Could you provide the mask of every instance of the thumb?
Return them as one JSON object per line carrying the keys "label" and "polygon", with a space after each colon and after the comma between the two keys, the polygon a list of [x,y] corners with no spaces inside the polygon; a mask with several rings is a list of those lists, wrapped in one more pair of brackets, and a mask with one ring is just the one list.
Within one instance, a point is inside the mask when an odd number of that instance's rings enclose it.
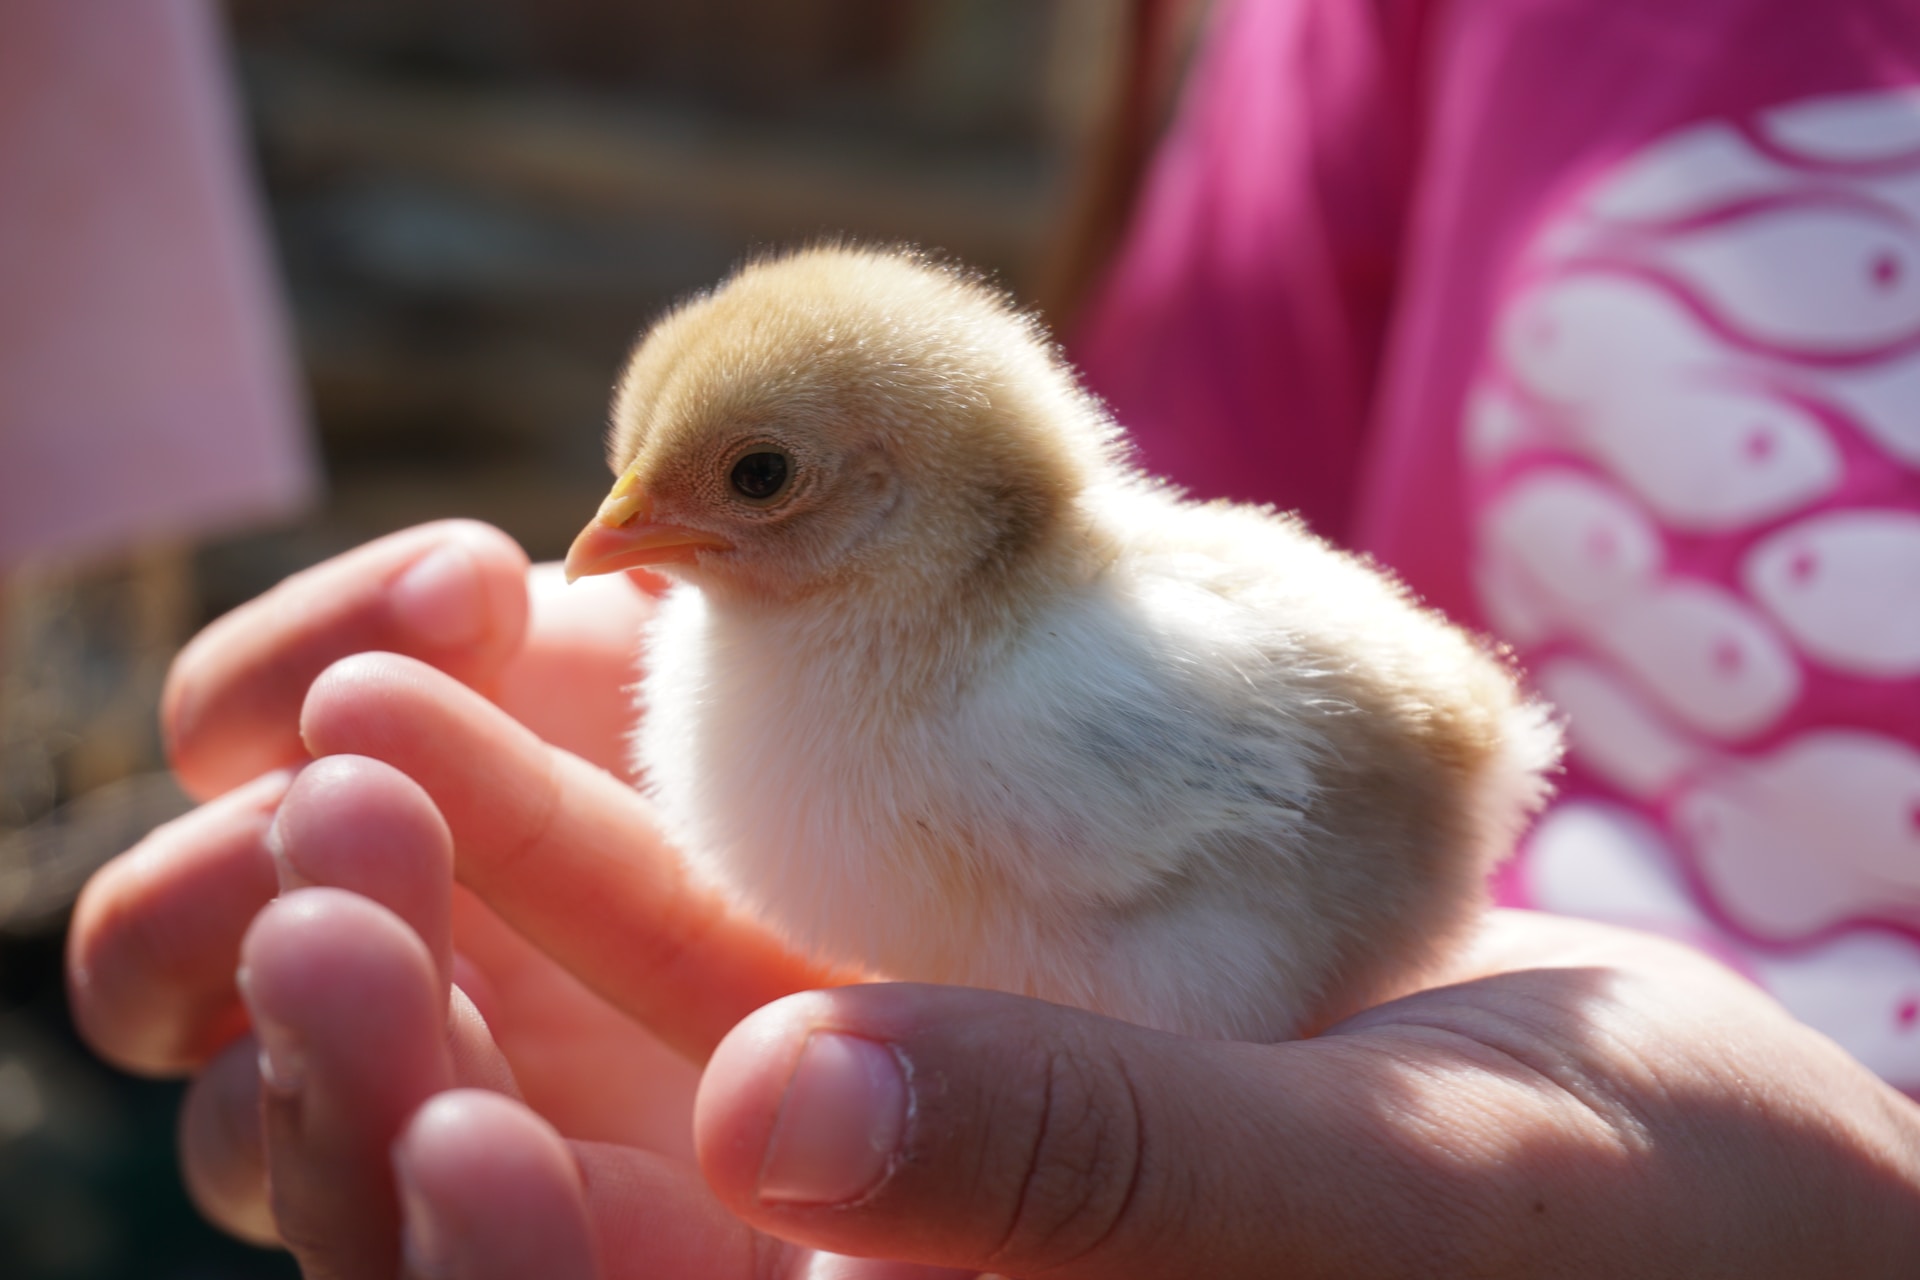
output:
{"label": "thumb", "polygon": [[1433,1259],[1407,1248],[1422,1222],[1449,1229],[1461,1245],[1458,1179],[1440,1177],[1413,1145],[1379,1142],[1387,1099],[1371,1095],[1366,1055],[1309,1041],[1267,1046],[1187,1040],[1042,1002],[984,991],[899,984],[805,993],[766,1006],[737,1026],[713,1055],[696,1103],[696,1140],[707,1181],[731,1211],[769,1233],[822,1249],[1003,1273],[1077,1277],[1407,1274]]}

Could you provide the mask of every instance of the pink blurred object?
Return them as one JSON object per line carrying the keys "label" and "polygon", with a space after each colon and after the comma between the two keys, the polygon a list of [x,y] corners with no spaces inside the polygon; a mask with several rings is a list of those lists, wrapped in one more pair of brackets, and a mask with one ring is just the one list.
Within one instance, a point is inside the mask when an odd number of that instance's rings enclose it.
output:
{"label": "pink blurred object", "polygon": [[0,572],[29,555],[104,553],[147,537],[203,534],[287,513],[313,499],[317,475],[299,409],[285,323],[270,269],[254,195],[247,183],[214,12],[204,0],[146,0],[77,6],[62,0],[10,0],[0,11]]}

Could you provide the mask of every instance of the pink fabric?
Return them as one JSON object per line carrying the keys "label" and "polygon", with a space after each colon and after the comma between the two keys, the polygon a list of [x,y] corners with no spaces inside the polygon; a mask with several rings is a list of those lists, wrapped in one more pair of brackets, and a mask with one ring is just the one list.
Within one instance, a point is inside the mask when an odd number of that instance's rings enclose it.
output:
{"label": "pink fabric", "polygon": [[289,510],[310,497],[316,480],[298,411],[283,322],[274,293],[253,201],[245,182],[212,8],[201,0],[132,0],[103,7],[56,0],[10,0],[0,8],[0,571],[31,553],[97,553],[147,535],[195,533]]}
{"label": "pink fabric", "polygon": [[1896,1084],[1920,1090],[1920,10],[1896,0],[1458,0],[1446,4],[1244,0],[1220,12],[1185,106],[1076,352],[1156,466],[1198,491],[1304,506],[1323,529],[1381,555],[1434,603],[1513,642],[1539,685],[1569,714],[1574,752],[1565,794],[1500,882],[1506,900],[1657,928],[1696,941],[1742,968]]}
{"label": "pink fabric", "polygon": [[[1196,86],[1145,190],[1128,245],[1074,346],[1093,383],[1129,426],[1150,467],[1208,494],[1271,502],[1298,510],[1330,537],[1347,534],[1393,288],[1407,200],[1410,139],[1400,122],[1382,32],[1364,5],[1244,5],[1225,15],[1191,77]],[[1290,428],[1272,429],[1283,414]]]}

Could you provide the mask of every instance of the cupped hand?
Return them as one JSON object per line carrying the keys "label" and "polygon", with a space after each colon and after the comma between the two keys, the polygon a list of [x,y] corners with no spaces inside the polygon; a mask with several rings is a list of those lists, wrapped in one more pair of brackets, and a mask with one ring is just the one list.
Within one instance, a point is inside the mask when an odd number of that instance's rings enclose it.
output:
{"label": "cupped hand", "polygon": [[[821,981],[821,974],[678,885],[668,869],[648,879],[644,849],[617,849],[607,843],[628,824],[645,831],[644,806],[604,769],[619,771],[630,720],[636,644],[650,598],[622,576],[566,587],[552,570],[533,570],[509,538],[483,526],[449,521],[385,538],[296,577],[209,627],[175,663],[164,705],[164,725],[178,774],[206,803],[104,868],[81,895],[70,934],[69,979],[78,1026],[104,1057],[143,1074],[194,1074],[183,1154],[197,1199],[217,1222],[252,1239],[276,1236],[263,1187],[249,1021],[234,981],[243,934],[277,891],[311,882],[343,885],[420,920],[418,899],[390,899],[396,873],[426,886],[446,878],[454,834],[473,873],[512,886],[524,877],[539,889],[523,897],[536,926],[587,943],[588,973],[608,970],[612,951],[635,952],[601,905],[568,882],[563,856],[596,856],[634,871],[622,903],[659,925],[659,963],[672,964],[675,938],[686,937],[685,960],[703,973],[704,938],[724,948],[735,931],[749,939],[729,952],[746,958],[731,977],[724,963],[686,997],[696,1029],[681,1043],[702,1054],[736,1018],[770,997]],[[454,1082],[491,1083],[509,1073],[532,1106],[568,1133],[686,1154],[695,1067],[591,990],[463,887],[435,889],[452,923],[422,930],[440,970],[450,970],[485,1015],[505,1070]],[[513,795],[531,807],[448,806],[463,826],[453,833],[429,804],[439,844],[424,841],[419,826],[385,831],[395,809],[323,768],[301,775],[291,812],[284,806],[295,768],[310,757],[300,717],[314,680],[345,657],[372,648],[389,652],[371,667],[434,677],[476,704],[474,759],[494,756],[529,780]],[[564,777],[592,798],[576,815],[605,838],[597,849],[569,844],[550,866],[539,837],[541,786]],[[314,854],[329,872],[316,880],[287,839],[287,821],[303,810],[349,862]],[[379,695],[379,680],[359,680],[348,666],[326,683],[350,706],[355,688]],[[434,752],[430,730],[392,743]],[[338,727],[376,729],[379,718],[347,715]]]}
{"label": "cupped hand", "polygon": [[1000,994],[922,987],[864,987],[798,995],[752,1015],[721,1045],[704,1075],[696,1111],[701,1164],[722,1203],[763,1230],[820,1247],[1045,1277],[1492,1276],[1888,1276],[1920,1274],[1920,1111],[1741,979],[1686,948],[1621,930],[1527,913],[1499,912],[1451,981],[1363,1013],[1310,1040],[1268,1046],[1190,1041]]}
{"label": "cupped hand", "polygon": [[[281,804],[273,844],[286,892],[254,918],[240,949],[243,994],[255,1032],[209,1070],[182,1127],[189,1169],[205,1200],[241,1203],[270,1186],[272,1230],[294,1251],[309,1277],[375,1277],[405,1271],[418,1276],[568,1277],[602,1275],[596,1257],[622,1259],[618,1273],[695,1277],[798,1273],[819,1261],[807,1250],[774,1241],[734,1218],[703,1184],[693,1162],[634,1145],[572,1139],[520,1098],[512,1069],[486,1018],[447,977],[449,838],[435,806],[413,781],[377,760],[346,755],[324,758],[303,772]],[[602,1052],[596,1067],[613,1081],[645,1070],[617,1052]],[[862,1267],[841,1274],[875,1279],[927,1275],[926,1267]],[[230,1073],[233,1088],[209,1083]]]}
{"label": "cupped hand", "polygon": [[[955,1271],[1074,1277],[1399,1276],[1904,1276],[1920,1257],[1920,1124],[1911,1105],[1735,975],[1675,944],[1604,927],[1522,913],[1498,913],[1449,981],[1343,1022],[1311,1040],[1266,1046],[1188,1040],[1009,995],[917,985],[850,986],[787,996],[748,1016],[713,1051],[695,1106],[699,1168],[624,1144],[570,1141],[504,1088],[458,1089],[489,1056],[486,1027],[448,1021],[431,879],[441,845],[431,817],[460,793],[423,791],[379,761],[343,756],[308,771],[282,811],[284,858],[357,893],[306,888],[262,913],[245,942],[249,998],[270,1053],[294,1065],[270,1070],[268,1149],[280,1220],[314,1275],[352,1274],[404,1250],[414,1274],[451,1277],[897,1278]],[[417,869],[414,887],[373,884],[327,832],[345,813],[365,840],[417,853],[381,861]],[[307,831],[304,788],[326,770],[336,789]]]}
{"label": "cupped hand", "polygon": [[[83,901],[74,932],[75,1011],[102,1052],[138,1068],[201,1071],[182,1136],[199,1198],[234,1230],[289,1239],[311,1275],[387,1274],[405,1236],[412,1270],[428,1275],[909,1276],[927,1267],[1064,1275],[1913,1275],[1920,1250],[1920,1125],[1912,1106],[1728,972],[1671,944],[1593,926],[1503,914],[1455,979],[1290,1045],[1193,1042],[1010,996],[919,986],[858,986],[779,997],[832,980],[680,878],[632,791],[507,715],[611,763],[625,698],[594,732],[558,704],[610,696],[645,604],[636,593],[593,614],[618,645],[576,647],[514,701],[544,642],[514,637],[521,566],[490,534],[439,526],[364,549],[234,615],[183,659],[172,720],[183,773],[206,795],[311,751],[337,761],[229,791],[105,872]],[[631,1119],[662,1099],[657,1049],[636,1020],[708,1063],[696,1106],[699,1173]],[[421,632],[392,597],[407,571],[454,537],[477,569],[424,575],[442,597],[478,580],[481,625]],[[254,1109],[260,1078],[231,973],[244,952],[250,1017],[267,1049],[268,1105]],[[468,891],[445,887],[453,847]],[[409,655],[336,659],[370,645]],[[662,1111],[685,1119],[683,1091]]]}

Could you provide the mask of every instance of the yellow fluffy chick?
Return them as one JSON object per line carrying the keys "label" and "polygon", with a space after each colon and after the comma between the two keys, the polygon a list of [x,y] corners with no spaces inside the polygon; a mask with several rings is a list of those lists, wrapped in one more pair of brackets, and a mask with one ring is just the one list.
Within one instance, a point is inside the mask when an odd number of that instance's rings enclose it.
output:
{"label": "yellow fluffy chick", "polygon": [[825,246],[756,263],[656,324],[632,356],[616,396],[611,453],[619,481],[568,557],[573,577],[644,565],[675,577],[647,638],[638,757],[665,829],[698,872],[810,953],[887,975],[1025,992],[1185,1034],[1281,1039],[1400,989],[1464,935],[1482,902],[1485,875],[1541,801],[1560,740],[1546,713],[1519,693],[1507,667],[1373,568],[1269,509],[1191,501],[1130,465],[1118,429],[1030,320],[977,280],[902,252]]}

